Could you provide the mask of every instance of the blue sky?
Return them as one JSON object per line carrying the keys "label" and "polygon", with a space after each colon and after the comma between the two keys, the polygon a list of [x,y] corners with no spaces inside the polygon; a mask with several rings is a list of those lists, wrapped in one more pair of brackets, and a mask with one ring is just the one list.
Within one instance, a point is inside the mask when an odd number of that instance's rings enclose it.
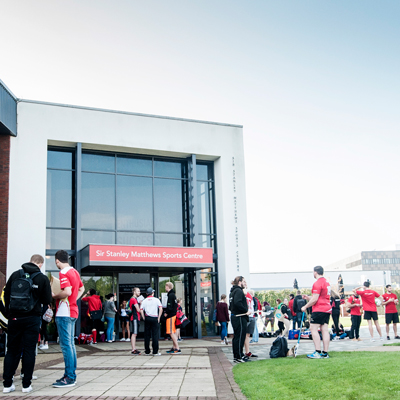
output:
{"label": "blue sky", "polygon": [[196,1],[101,1],[0,0],[1,23],[0,28],[0,77],[18,97],[39,100],[240,124],[244,125],[250,261],[251,271],[306,270],[318,264],[325,265],[363,250],[391,248],[400,241],[400,189],[398,184],[400,132],[400,79],[400,3],[396,1]]}

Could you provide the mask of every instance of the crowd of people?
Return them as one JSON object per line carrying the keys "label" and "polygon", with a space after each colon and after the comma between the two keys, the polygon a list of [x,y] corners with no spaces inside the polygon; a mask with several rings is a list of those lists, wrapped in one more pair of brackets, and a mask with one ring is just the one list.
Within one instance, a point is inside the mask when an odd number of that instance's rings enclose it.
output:
{"label": "crowd of people", "polygon": [[[367,321],[371,341],[375,341],[373,324],[381,340],[384,340],[378,317],[377,304],[385,307],[386,340],[390,340],[390,324],[393,324],[394,339],[400,339],[397,332],[397,325],[399,318],[397,309],[398,299],[390,284],[386,286],[386,292],[382,295],[370,289],[370,282],[366,281],[362,286],[353,289],[353,294],[346,299],[333,290],[330,284],[324,277],[324,269],[320,266],[316,266],[313,271],[315,282],[311,290],[311,295],[302,294],[300,290],[283,299],[278,298],[273,306],[265,300],[262,308],[253,291],[248,290],[246,281],[243,276],[238,276],[233,280],[229,300],[230,317],[234,334],[232,345],[233,354],[235,363],[239,363],[251,361],[251,357],[258,357],[251,353],[248,344],[254,342],[258,342],[259,332],[257,328],[257,319],[262,319],[263,325],[262,335],[287,337],[290,329],[298,329],[302,326],[310,330],[310,336],[314,343],[315,351],[306,357],[314,359],[329,358],[329,344],[331,340],[339,340],[343,338],[348,338],[354,341],[361,341],[360,334],[360,328],[362,317]],[[223,328],[221,332],[221,343],[228,344],[226,334],[226,324],[229,319],[228,304],[223,314],[218,311],[218,320]],[[346,333],[340,321],[340,317],[343,312],[343,307],[351,316],[351,327]],[[222,295],[221,300],[217,305],[217,310],[223,309],[218,305],[226,301],[226,296]],[[332,334],[328,327],[332,317]],[[279,329],[275,332],[275,322]],[[252,340],[248,337],[252,334]]]}
{"label": "crowd of people", "polygon": [[28,393],[33,390],[31,382],[36,378],[33,374],[36,357],[36,349],[40,332],[42,333],[39,349],[48,349],[47,325],[49,313],[52,317],[51,304],[55,300],[55,319],[60,347],[63,355],[65,367],[63,376],[51,385],[57,388],[76,386],[77,355],[75,345],[75,326],[79,313],[77,302],[80,298],[89,305],[85,321],[91,332],[92,344],[97,344],[99,334],[104,330],[104,321],[106,325],[106,342],[115,342],[114,334],[115,316],[119,314],[122,331],[121,341],[131,341],[131,355],[141,355],[135,344],[140,325],[144,322],[144,341],[145,355],[160,356],[159,345],[160,322],[164,321],[166,332],[172,341],[172,348],[165,353],[172,354],[182,354],[179,347],[180,335],[180,327],[185,318],[180,304],[181,300],[176,298],[173,282],[166,282],[167,302],[164,308],[158,298],[154,297],[154,289],[150,287],[146,290],[146,298],[140,295],[140,289],[135,287],[129,301],[123,301],[118,310],[115,303],[115,293],[106,294],[104,303],[94,289],[90,289],[83,297],[85,289],[78,271],[69,265],[69,257],[67,251],[59,250],[55,255],[55,263],[59,271],[59,288],[53,289],[47,276],[41,272],[45,259],[40,255],[36,254],[31,257],[30,262],[24,264],[10,276],[4,289],[4,299],[5,313],[8,319],[7,351],[4,359],[3,386],[3,393],[15,392],[14,376],[21,360],[22,393]]}

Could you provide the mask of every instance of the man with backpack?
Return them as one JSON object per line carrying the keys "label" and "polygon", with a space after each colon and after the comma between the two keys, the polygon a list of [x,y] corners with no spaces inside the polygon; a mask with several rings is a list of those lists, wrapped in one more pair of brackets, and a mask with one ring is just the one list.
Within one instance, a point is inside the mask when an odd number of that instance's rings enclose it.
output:
{"label": "man with backpack", "polygon": [[295,330],[296,322],[299,329],[301,325],[302,313],[301,308],[306,305],[307,302],[303,297],[300,290],[297,290],[297,294],[294,299],[293,304],[293,320],[295,321],[293,324]]}
{"label": "man with backpack", "polygon": [[3,385],[4,385],[3,393],[9,393],[15,390],[13,382],[13,378],[21,357],[23,351],[22,362],[24,373],[22,384],[22,393],[28,393],[32,391],[31,381],[35,363],[36,349],[36,345],[38,341],[42,315],[42,305],[46,305],[50,304],[52,299],[49,279],[40,270],[44,263],[44,258],[40,255],[36,254],[31,257],[30,262],[22,265],[22,269],[14,272],[8,280],[4,291],[5,307],[8,318],[8,332],[7,351],[4,361]]}

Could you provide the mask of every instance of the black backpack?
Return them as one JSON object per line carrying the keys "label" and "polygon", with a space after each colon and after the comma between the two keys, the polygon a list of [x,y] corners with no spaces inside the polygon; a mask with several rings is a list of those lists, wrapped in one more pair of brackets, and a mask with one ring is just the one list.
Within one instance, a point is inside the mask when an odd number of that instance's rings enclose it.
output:
{"label": "black backpack", "polygon": [[19,272],[20,276],[11,283],[10,298],[9,310],[11,313],[15,312],[19,314],[29,313],[34,307],[38,300],[39,299],[35,300],[33,296],[33,290],[39,287],[33,283],[33,279],[42,272],[36,272],[31,275],[27,273],[22,269]]}
{"label": "black backpack", "polygon": [[301,308],[307,304],[305,303],[307,303],[305,299],[298,299],[297,301],[297,305],[296,309],[298,313],[301,312]]}
{"label": "black backpack", "polygon": [[272,344],[270,351],[270,358],[273,358],[286,357],[288,352],[288,347],[286,338],[280,336],[276,338]]}

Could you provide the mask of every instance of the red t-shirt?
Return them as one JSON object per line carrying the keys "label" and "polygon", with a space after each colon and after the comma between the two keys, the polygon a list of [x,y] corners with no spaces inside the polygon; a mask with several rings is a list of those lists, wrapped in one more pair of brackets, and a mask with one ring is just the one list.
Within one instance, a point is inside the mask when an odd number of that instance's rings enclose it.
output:
{"label": "red t-shirt", "polygon": [[324,277],[320,277],[313,285],[312,290],[312,294],[319,294],[319,297],[316,303],[312,307],[312,312],[322,312],[331,314],[332,308],[330,302],[331,288],[329,283]]}
{"label": "red t-shirt", "polygon": [[[60,283],[60,288],[63,289],[67,287],[71,287],[72,292],[68,299],[69,309],[69,313],[71,318],[78,318],[79,312],[77,304],[77,297],[79,288],[83,286],[80,276],[77,270],[72,267],[66,267],[60,271],[59,275]],[[60,301],[58,299],[57,304],[57,312],[59,305]]]}
{"label": "red t-shirt", "polygon": [[[391,302],[385,305],[385,313],[397,313],[397,308],[395,303],[393,302]],[[382,295],[382,296],[385,302],[392,298],[395,299],[397,299],[397,295],[393,293],[389,294],[390,293],[386,293]]]}
{"label": "red t-shirt", "polygon": [[137,300],[137,298],[133,297],[129,300],[129,307],[132,311],[132,315],[131,315],[130,319],[132,322],[134,318],[134,314],[136,311],[137,318],[134,319],[137,319],[139,322],[140,320],[140,312],[137,312],[135,305],[138,305],[139,307],[139,304]]}
{"label": "red t-shirt", "polygon": [[380,296],[377,292],[373,290],[367,289],[368,290],[360,291],[356,291],[356,292],[362,299],[363,303],[363,307],[365,311],[369,311],[376,312],[377,308],[375,302],[375,298],[379,298]]}
{"label": "red t-shirt", "polygon": [[294,299],[291,299],[288,304],[288,306],[293,316],[294,312],[293,309],[293,305]]}
{"label": "red t-shirt", "polygon": [[88,314],[89,316],[89,312],[102,309],[102,304],[99,295],[93,295],[86,297],[82,298],[82,301],[84,301],[88,302]]}
{"label": "red t-shirt", "polygon": [[[360,298],[356,298],[355,296],[350,296],[348,299],[348,303],[351,304],[361,304]],[[357,307],[352,307],[350,313],[351,315],[355,315],[360,316],[361,314],[361,312],[360,307],[356,306]]]}

